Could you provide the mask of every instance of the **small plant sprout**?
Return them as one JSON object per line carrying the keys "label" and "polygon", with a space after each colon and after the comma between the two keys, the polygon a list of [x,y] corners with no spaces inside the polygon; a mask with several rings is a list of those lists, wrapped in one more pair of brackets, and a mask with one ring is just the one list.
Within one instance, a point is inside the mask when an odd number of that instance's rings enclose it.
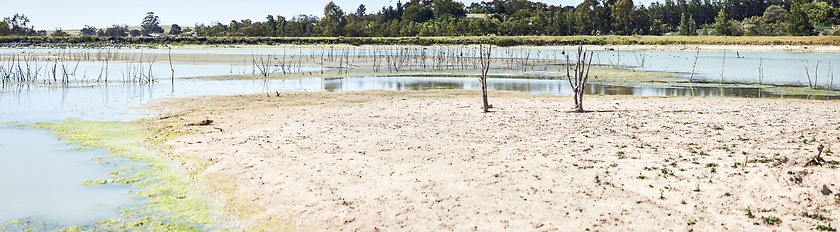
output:
{"label": "small plant sprout", "polygon": [[696,183],[696,188],[693,190],[696,192],[700,192],[701,190],[700,189],[699,182]]}
{"label": "small plant sprout", "polygon": [[660,189],[660,199],[664,200],[665,199],[664,194],[664,190],[662,189]]}
{"label": "small plant sprout", "polygon": [[836,229],[832,227],[831,228],[831,224],[829,221],[828,225],[817,225],[816,229],[820,231],[836,231]]}
{"label": "small plant sprout", "polygon": [[777,217],[771,215],[769,216],[762,216],[761,219],[762,222],[769,225],[773,225],[781,223],[781,219],[780,219]]}
{"label": "small plant sprout", "polygon": [[696,221],[691,219],[690,218],[687,222],[687,225],[690,226],[695,225],[696,223]]}
{"label": "small plant sprout", "polygon": [[726,192],[725,191],[724,196],[730,196],[732,195],[728,192]]}
{"label": "small plant sprout", "polygon": [[745,210],[746,213],[744,214],[746,215],[750,218],[754,218],[756,216],[752,213],[751,208],[749,205]]}
{"label": "small plant sprout", "polygon": [[803,217],[806,217],[822,221],[829,220],[830,222],[830,219],[821,214],[817,213],[810,213],[806,210],[808,209],[803,209]]}

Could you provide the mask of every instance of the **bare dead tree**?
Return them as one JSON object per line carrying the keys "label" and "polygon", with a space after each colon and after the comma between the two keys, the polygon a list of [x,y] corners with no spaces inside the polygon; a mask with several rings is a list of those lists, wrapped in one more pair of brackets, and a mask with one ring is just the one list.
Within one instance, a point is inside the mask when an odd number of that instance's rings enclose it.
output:
{"label": "bare dead tree", "polygon": [[805,68],[806,76],[808,80],[808,86],[809,88],[813,88],[813,86],[809,72],[809,65],[806,61]]}
{"label": "bare dead tree", "polygon": [[829,60],[829,73],[828,78],[829,78],[827,86],[828,90],[831,90],[832,88],[833,80],[834,76],[833,74],[831,62]]}
{"label": "bare dead tree", "polygon": [[483,42],[479,48],[480,61],[481,69],[481,75],[479,79],[482,87],[482,92],[483,108],[484,112],[490,112],[490,105],[488,104],[487,87],[487,75],[490,67],[492,47],[492,44],[488,45],[486,52],[483,47]]}
{"label": "bare dead tree", "polygon": [[[569,83],[574,93],[574,97],[575,105],[574,110],[577,112],[584,112],[583,107],[583,102],[584,88],[589,76],[589,72],[591,65],[593,52],[591,52],[587,55],[582,45],[579,45],[577,52],[577,59],[573,68],[568,54],[566,54],[566,70]],[[590,59],[587,61],[587,57]]]}
{"label": "bare dead tree", "polygon": [[696,65],[698,60],[699,56],[700,49],[698,47],[698,49],[695,56],[695,60],[693,65],[692,70],[689,81],[690,83],[693,82],[693,77],[694,79]]}
{"label": "bare dead tree", "polygon": [[170,64],[171,74],[171,83],[172,89],[174,92],[174,75],[175,71],[172,63],[171,50],[171,48],[168,49],[169,66]]}
{"label": "bare dead tree", "polygon": [[639,66],[643,68],[645,64],[646,57],[646,53],[642,52],[636,55],[637,59],[637,64],[638,62]]}
{"label": "bare dead tree", "polygon": [[722,84],[724,80],[724,72],[726,55],[726,51],[724,49],[723,53],[722,64],[720,75],[720,84]]}
{"label": "bare dead tree", "polygon": [[148,75],[146,78],[146,83],[154,83],[155,81],[153,74],[152,70],[153,71],[152,67],[155,63],[157,56],[153,56],[150,62],[148,70]]}
{"label": "bare dead tree", "polygon": [[758,74],[758,84],[761,85],[763,80],[764,75],[763,70],[762,64],[763,62],[763,58],[760,58]]}
{"label": "bare dead tree", "polygon": [[258,70],[263,77],[268,77],[271,73],[271,66],[272,58],[269,54],[264,57],[256,54],[252,54],[252,63],[254,67]]}
{"label": "bare dead tree", "polygon": [[815,85],[811,88],[817,88],[818,86],[818,70],[820,61],[817,61],[815,69],[814,84]]}

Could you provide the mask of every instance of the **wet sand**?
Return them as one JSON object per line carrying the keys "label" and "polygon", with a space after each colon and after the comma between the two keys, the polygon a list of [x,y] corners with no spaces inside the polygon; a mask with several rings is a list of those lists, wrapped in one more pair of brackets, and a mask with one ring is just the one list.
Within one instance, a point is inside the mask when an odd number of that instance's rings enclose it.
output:
{"label": "wet sand", "polygon": [[[571,113],[572,98],[491,91],[490,102],[495,108],[493,113],[482,113],[479,92],[462,90],[437,91],[380,91],[325,93],[291,92],[267,95],[209,96],[172,100],[148,106],[173,114],[156,122],[172,126],[172,132],[196,131],[170,140],[174,158],[196,173],[198,184],[250,230],[341,231],[467,231],[585,231],[722,231],[811,230],[828,222],[802,216],[804,210],[833,219],[839,218],[840,173],[828,163],[818,166],[804,166],[821,144],[833,150],[840,141],[840,118],[836,101],[721,98],[673,98],[626,96],[586,96],[585,108],[594,112]],[[780,224],[766,224],[760,217],[781,218]],[[214,120],[210,126],[187,126],[206,119]],[[824,151],[822,157],[829,162],[838,158]]]}

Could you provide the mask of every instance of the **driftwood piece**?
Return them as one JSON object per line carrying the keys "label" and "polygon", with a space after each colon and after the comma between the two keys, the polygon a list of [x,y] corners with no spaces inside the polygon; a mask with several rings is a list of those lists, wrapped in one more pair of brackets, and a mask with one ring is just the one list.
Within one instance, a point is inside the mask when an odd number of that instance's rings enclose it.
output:
{"label": "driftwood piece", "polygon": [[189,126],[204,126],[211,125],[213,122],[213,120],[207,119],[201,121],[196,123],[191,123],[185,125]]}

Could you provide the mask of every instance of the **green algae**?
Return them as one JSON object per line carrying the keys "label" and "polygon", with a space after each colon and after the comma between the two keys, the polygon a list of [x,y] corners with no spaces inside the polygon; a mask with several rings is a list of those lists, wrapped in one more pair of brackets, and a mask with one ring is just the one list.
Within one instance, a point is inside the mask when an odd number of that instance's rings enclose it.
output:
{"label": "green algae", "polygon": [[820,96],[840,96],[840,91],[824,89],[818,89],[807,87],[772,87],[765,89],[769,92],[781,95],[799,95]]}
{"label": "green algae", "polygon": [[20,127],[53,131],[69,144],[75,145],[74,149],[102,149],[108,151],[107,158],[113,160],[119,170],[107,174],[113,179],[103,180],[92,180],[81,183],[87,185],[117,185],[130,184],[133,188],[133,198],[143,199],[141,205],[122,210],[122,218],[99,221],[94,225],[83,225],[59,226],[36,222],[17,220],[0,227],[0,231],[18,231],[30,229],[40,230],[79,231],[185,231],[222,230],[222,219],[204,196],[194,189],[193,182],[196,178],[160,155],[165,149],[153,145],[155,141],[168,138],[174,135],[159,135],[160,131],[140,127],[130,122],[103,122],[72,120],[59,122],[37,123]]}

